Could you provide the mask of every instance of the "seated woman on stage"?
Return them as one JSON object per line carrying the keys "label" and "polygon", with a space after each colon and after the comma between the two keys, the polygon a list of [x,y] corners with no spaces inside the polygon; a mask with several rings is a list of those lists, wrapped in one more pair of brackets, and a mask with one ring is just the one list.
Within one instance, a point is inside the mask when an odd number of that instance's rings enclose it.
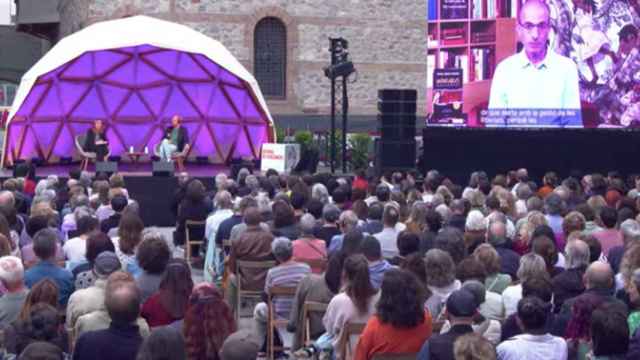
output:
{"label": "seated woman on stage", "polygon": [[164,138],[159,148],[159,153],[162,160],[167,162],[171,161],[173,153],[182,152],[185,146],[188,146],[188,134],[187,129],[181,126],[181,117],[175,114],[172,118],[172,125],[166,129]]}
{"label": "seated woman on stage", "polygon": [[104,125],[102,120],[95,120],[92,128],[87,131],[87,134],[85,139],[84,150],[88,152],[92,152],[96,154],[96,161],[104,161],[105,157],[109,152],[108,146],[108,142],[106,137]]}

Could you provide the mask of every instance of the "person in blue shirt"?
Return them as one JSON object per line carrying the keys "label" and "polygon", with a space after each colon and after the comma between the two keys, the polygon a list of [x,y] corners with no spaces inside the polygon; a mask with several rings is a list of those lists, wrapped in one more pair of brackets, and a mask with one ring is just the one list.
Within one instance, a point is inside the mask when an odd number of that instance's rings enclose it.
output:
{"label": "person in blue shirt", "polygon": [[56,245],[59,241],[58,234],[54,229],[46,228],[39,231],[34,235],[33,245],[34,252],[39,261],[25,273],[25,284],[30,288],[39,281],[45,278],[49,278],[55,282],[58,287],[59,295],[58,293],[59,305],[66,306],[69,297],[75,289],[73,276],[71,272],[56,265],[55,259],[56,249]]}

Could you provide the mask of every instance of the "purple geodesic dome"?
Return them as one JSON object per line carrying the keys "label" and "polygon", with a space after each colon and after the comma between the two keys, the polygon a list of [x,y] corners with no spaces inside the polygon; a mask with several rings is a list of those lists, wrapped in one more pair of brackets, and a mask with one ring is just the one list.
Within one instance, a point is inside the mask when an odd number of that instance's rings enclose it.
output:
{"label": "purple geodesic dome", "polygon": [[[42,158],[48,163],[56,163],[63,157],[77,156],[75,137],[85,133],[92,125],[93,120],[101,119],[105,122],[112,155],[119,155],[130,150],[143,151],[146,146],[151,154],[160,140],[173,115],[182,115],[184,127],[188,130],[191,146],[190,157],[205,156],[212,162],[221,163],[237,157],[258,158],[262,143],[274,140],[272,120],[256,81],[221,44],[184,26],[142,16],[95,24],[64,39],[48,53],[23,77],[10,117],[6,132],[3,162],[8,165],[19,159]],[[107,33],[118,28],[125,40],[118,39],[118,33]],[[181,36],[175,34],[179,29]]]}

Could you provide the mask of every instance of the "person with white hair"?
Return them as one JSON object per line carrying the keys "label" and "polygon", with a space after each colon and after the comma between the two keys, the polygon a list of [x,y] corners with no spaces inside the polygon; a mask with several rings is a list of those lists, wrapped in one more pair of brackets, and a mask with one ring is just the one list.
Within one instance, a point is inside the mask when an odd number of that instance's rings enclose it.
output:
{"label": "person with white hair", "polygon": [[630,248],[632,246],[640,243],[640,224],[638,221],[631,219],[627,219],[620,224],[620,232],[622,235],[622,240],[623,244],[612,247],[606,255],[606,259],[616,273],[619,270],[621,261],[626,249]]}
{"label": "person with white hair", "polygon": [[[205,281],[212,282],[214,278],[221,276],[223,271],[222,266],[223,251],[215,242],[216,234],[221,223],[233,215],[233,202],[231,194],[228,191],[219,189],[214,198],[214,206],[216,210],[207,218],[205,228],[205,237],[207,240],[207,249],[205,257],[204,274]],[[226,174],[225,179],[226,182]]]}
{"label": "person with white hair", "polygon": [[341,213],[339,217],[339,226],[342,233],[334,236],[329,243],[329,247],[328,251],[330,255],[342,249],[343,239],[344,241],[344,235],[350,231],[358,226],[359,219],[355,213],[350,210],[346,210]]}
{"label": "person with white hair", "polygon": [[566,270],[558,274],[552,279],[553,289],[553,303],[555,309],[560,309],[564,301],[579,295],[585,290],[583,278],[590,261],[590,253],[589,246],[581,240],[570,240],[565,247],[565,264]]}
{"label": "person with white hair", "polygon": [[[302,279],[311,273],[311,268],[305,263],[296,262],[293,257],[293,246],[291,241],[285,237],[277,237],[272,241],[271,246],[272,253],[278,263],[278,265],[268,270],[265,283],[264,292],[269,296],[270,290],[275,287],[285,287],[296,288]],[[289,297],[275,298],[273,302],[275,317],[279,319],[288,319],[291,311],[293,299]],[[266,330],[268,309],[266,303],[263,302],[256,305],[254,312],[254,319],[256,322],[258,333],[261,335],[266,334]]]}
{"label": "person with white hair", "polygon": [[[301,236],[292,243],[293,249],[293,257],[295,261],[307,263],[308,261],[323,260],[327,261],[327,254],[326,245],[324,241],[315,237],[314,232],[316,225],[316,221],[312,214],[305,214],[300,219],[300,223]],[[312,267],[313,273],[319,274],[323,272],[323,267]]]}
{"label": "person with white hair", "polygon": [[29,292],[25,285],[24,278],[24,270],[22,262],[18,257],[10,256],[0,257],[0,281],[6,290],[5,294],[0,299],[0,329],[9,325],[17,319]]}
{"label": "person with white hair", "polygon": [[317,183],[312,186],[311,194],[311,198],[314,199],[321,201],[324,205],[330,203],[330,197],[327,189],[325,185],[321,183]]}
{"label": "person with white hair", "polygon": [[530,252],[521,257],[517,274],[518,282],[506,288],[502,294],[503,298],[503,303],[505,310],[505,318],[517,312],[517,306],[519,301],[523,298],[522,291],[522,284],[531,278],[539,276],[545,276],[547,273],[546,264],[544,260],[540,255]]}
{"label": "person with white hair", "polygon": [[227,181],[228,179],[226,174],[222,172],[219,172],[215,177],[215,186],[217,191],[221,191],[227,189],[228,182]]}

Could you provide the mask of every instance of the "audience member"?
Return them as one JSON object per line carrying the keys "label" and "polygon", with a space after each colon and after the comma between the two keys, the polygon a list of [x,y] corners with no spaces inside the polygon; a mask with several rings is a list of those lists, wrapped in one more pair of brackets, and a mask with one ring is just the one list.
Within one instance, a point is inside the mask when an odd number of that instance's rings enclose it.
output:
{"label": "audience member", "polygon": [[140,346],[136,359],[137,360],[187,360],[186,351],[184,338],[181,331],[167,326],[154,329],[148,337],[143,342]]}
{"label": "audience member", "polygon": [[[318,262],[327,262],[327,252],[324,241],[315,237],[314,235],[314,231],[316,224],[315,218],[310,214],[303,214],[299,221],[299,226],[301,234],[300,238],[292,242],[293,258],[294,261],[306,263],[311,263],[311,268],[314,273],[319,274],[324,271],[324,266],[317,266]],[[316,261],[316,265],[312,263]]]}
{"label": "audience member", "polygon": [[46,278],[50,278],[56,283],[59,293],[59,305],[66,306],[69,297],[74,290],[74,283],[72,273],[65,269],[58,267],[54,262],[56,247],[58,241],[58,234],[53,230],[48,228],[39,231],[34,237],[34,251],[39,260],[39,262],[25,272],[25,282],[28,287],[32,287],[40,280]]}
{"label": "audience member", "polygon": [[160,282],[158,290],[145,301],[141,310],[141,315],[152,328],[160,326],[169,325],[175,322],[181,322],[186,311],[188,299],[192,292],[193,286],[193,282],[190,268],[184,259],[171,259],[167,265]]}
{"label": "audience member", "polygon": [[159,288],[163,278],[163,275],[171,257],[171,253],[166,240],[163,235],[158,232],[152,231],[147,231],[143,233],[143,239],[138,247],[136,255],[136,260],[140,270],[135,280],[136,284],[141,292],[141,302],[145,303]]}
{"label": "audience member", "polygon": [[357,343],[354,359],[359,360],[370,359],[377,354],[394,353],[415,353],[419,351],[423,343],[432,335],[432,317],[430,313],[424,310],[424,290],[414,275],[403,270],[391,269],[385,275],[381,287],[381,292],[377,307],[377,313],[369,319]]}
{"label": "audience member", "polygon": [[[246,347],[241,346],[242,341],[235,342],[238,338],[233,338],[231,334],[235,332],[237,327],[232,310],[224,300],[221,294],[212,284],[202,283],[195,286],[189,298],[189,304],[184,317],[183,332],[185,336],[187,359],[255,359],[260,345],[256,345],[255,352],[247,351]],[[227,340],[234,342],[227,344]]]}
{"label": "audience member", "polygon": [[[99,231],[95,231],[90,233],[86,241],[86,257],[87,261],[82,263],[74,268],[72,272],[74,278],[75,290],[88,288],[93,285],[96,279],[96,274],[94,273],[95,261],[98,255],[103,252],[111,252],[115,254],[115,246],[109,237],[105,234]],[[118,260],[118,265],[121,265]]]}
{"label": "audience member", "polygon": [[108,329],[87,332],[79,336],[74,349],[73,360],[93,359],[97,360],[110,359],[135,360],[139,348],[143,340],[140,335],[138,326],[136,322],[140,312],[141,300],[140,292],[133,282],[120,282],[112,285],[105,295],[105,305],[111,321]]}
{"label": "audience member", "polygon": [[25,285],[24,270],[21,260],[13,256],[4,256],[0,258],[0,282],[6,291],[4,295],[0,298],[0,328],[3,328],[15,321],[17,319],[29,292]]}
{"label": "audience member", "polygon": [[482,244],[474,250],[473,255],[483,265],[487,275],[485,279],[485,286],[487,290],[500,294],[511,284],[511,278],[508,274],[500,273],[501,268],[500,263],[500,258],[495,248],[488,244]]}
{"label": "audience member", "polygon": [[567,345],[564,339],[552,335],[547,332],[545,327],[549,310],[549,304],[544,303],[541,299],[532,296],[523,298],[518,303],[517,312],[519,321],[522,326],[524,333],[513,337],[502,342],[497,348],[498,358],[506,360],[517,360],[525,358],[530,359],[552,359],[567,360]]}

